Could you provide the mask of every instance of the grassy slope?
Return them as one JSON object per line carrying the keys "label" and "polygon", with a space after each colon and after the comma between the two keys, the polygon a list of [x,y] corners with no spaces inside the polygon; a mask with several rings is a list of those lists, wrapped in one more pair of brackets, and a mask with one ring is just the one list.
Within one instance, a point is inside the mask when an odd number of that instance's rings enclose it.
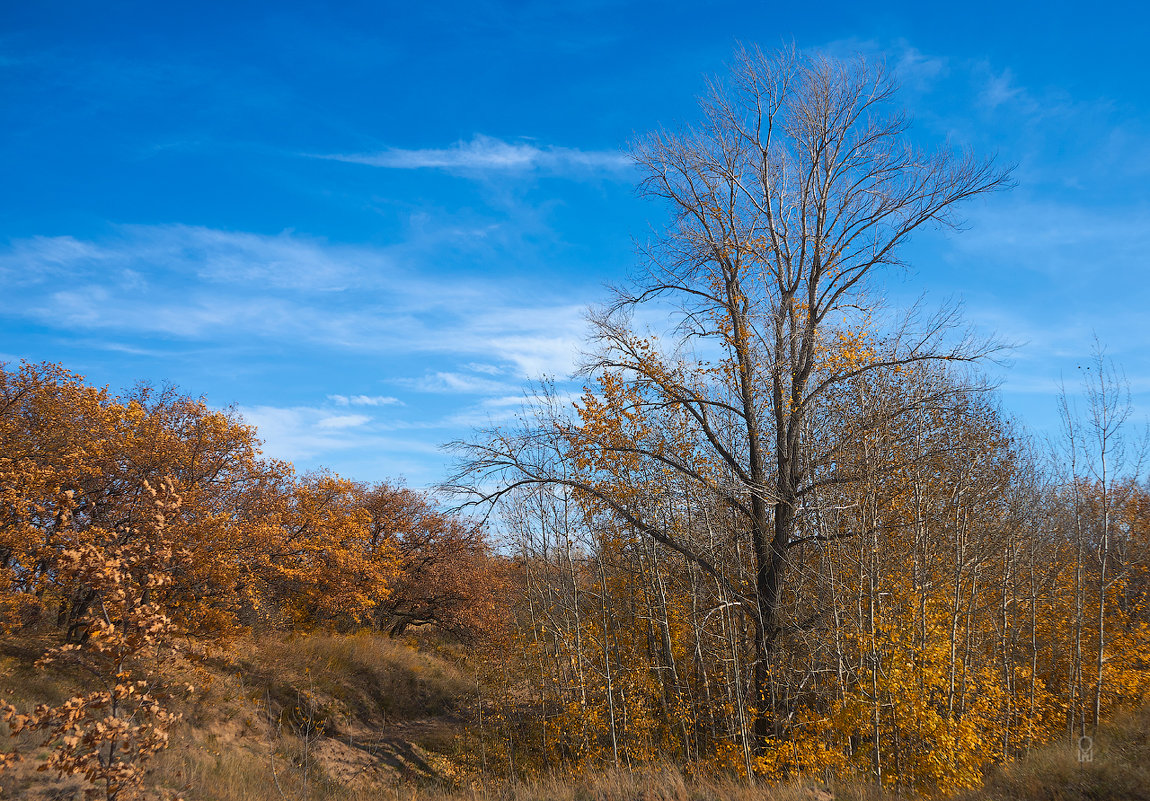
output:
{"label": "grassy slope", "polygon": [[[172,732],[171,747],[152,761],[151,781],[177,791],[188,801],[246,799],[348,798],[379,797],[378,788],[404,784],[451,783],[457,770],[458,740],[469,684],[450,662],[398,641],[370,635],[316,635],[296,637],[272,636],[239,639],[164,670],[174,682],[195,684],[198,690],[178,707],[184,718]],[[21,709],[45,702],[57,704],[80,689],[79,676],[31,668],[31,664],[47,645],[47,640],[25,638],[0,643],[0,679],[10,701]],[[37,743],[29,737],[16,743],[30,758],[0,779],[5,798],[73,798],[78,782],[33,771]]]}
{"label": "grassy slope", "polygon": [[449,662],[400,642],[372,635],[345,636],[320,634],[303,637],[242,639],[231,644],[227,653],[208,656],[201,664],[211,677],[205,700],[189,711],[179,744],[157,763],[156,778],[169,786],[186,787],[186,799],[339,798],[379,797],[378,789],[402,783],[449,783],[454,777],[457,733],[461,728],[468,683]]}

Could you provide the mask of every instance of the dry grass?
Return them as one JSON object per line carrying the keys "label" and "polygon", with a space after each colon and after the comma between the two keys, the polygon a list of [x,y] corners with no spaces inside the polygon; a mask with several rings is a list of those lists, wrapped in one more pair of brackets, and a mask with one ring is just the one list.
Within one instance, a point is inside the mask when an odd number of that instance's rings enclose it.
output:
{"label": "dry grass", "polygon": [[232,649],[234,663],[252,677],[269,677],[272,683],[328,696],[342,706],[342,713],[365,722],[389,722],[450,715],[459,712],[460,700],[468,691],[468,683],[455,668],[446,662],[417,649],[414,645],[367,633],[350,635],[318,634],[296,637],[240,640]]}
{"label": "dry grass", "polygon": [[612,770],[574,777],[555,776],[462,793],[444,794],[439,797],[445,801],[470,801],[473,797],[490,801],[831,801],[833,795],[828,788],[817,783],[796,783],[772,786],[760,785],[754,786],[733,777],[688,777],[674,765],[642,770]]}
{"label": "dry grass", "polygon": [[1094,759],[1087,763],[1079,763],[1077,746],[1063,743],[1046,746],[1025,759],[991,772],[983,788],[963,795],[958,801],[1150,801],[1150,705],[1140,710],[1121,715],[1104,725],[1094,739]]}
{"label": "dry grass", "polygon": [[[307,789],[309,798],[336,801],[833,801],[894,801],[896,796],[870,784],[848,784],[830,787],[812,781],[775,786],[753,786],[735,778],[687,776],[674,765],[635,771],[620,770],[573,776],[553,776],[513,782],[475,781],[460,788],[401,780],[398,774],[391,781],[372,784],[342,784],[315,777]],[[1150,801],[1150,707],[1115,719],[1097,736],[1094,763],[1079,764],[1075,748],[1059,745],[1042,748],[1025,760],[993,773],[983,788],[958,796],[957,801]],[[203,797],[257,801],[305,798],[298,775],[291,775],[289,788],[282,774],[277,789],[266,770],[253,772],[249,764],[243,777],[236,768],[231,773],[229,793]],[[235,790],[241,777],[246,787],[241,793]],[[212,780],[221,781],[225,777],[217,771]]]}
{"label": "dry grass", "polygon": [[[354,799],[365,793],[382,798],[373,788],[392,787],[400,780],[429,784],[450,770],[467,682],[454,666],[407,643],[371,634],[339,635],[318,633],[313,635],[244,637],[199,660],[210,677],[204,697],[184,713],[187,723],[175,739],[177,744],[155,763],[156,782],[179,790],[186,799]],[[393,788],[386,797],[395,801]]]}
{"label": "dry grass", "polygon": [[220,788],[213,794],[201,796],[192,793],[188,798],[210,798],[214,801],[301,801],[306,798],[327,801],[830,801],[834,798],[850,798],[856,801],[880,801],[877,795],[834,795],[825,787],[815,784],[792,784],[781,786],[751,786],[739,781],[719,778],[706,780],[690,779],[673,767],[640,771],[607,771],[579,777],[554,777],[508,783],[474,783],[462,789],[400,781],[370,785],[344,785],[315,777],[306,791],[299,776],[279,774],[277,786],[269,770],[257,765],[222,758],[218,764],[196,768],[196,778]]}

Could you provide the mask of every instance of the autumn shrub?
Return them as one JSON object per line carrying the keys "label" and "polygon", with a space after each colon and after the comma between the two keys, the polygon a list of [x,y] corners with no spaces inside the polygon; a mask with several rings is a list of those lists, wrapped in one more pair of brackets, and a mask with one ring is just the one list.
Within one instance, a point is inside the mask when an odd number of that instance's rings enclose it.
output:
{"label": "autumn shrub", "polygon": [[[57,582],[90,599],[69,626],[75,640],[49,649],[35,662],[39,668],[62,664],[86,676],[92,689],[57,704],[42,703],[26,714],[7,702],[0,705],[0,713],[13,735],[37,734],[40,747],[49,749],[37,768],[65,775],[82,775],[89,784],[85,797],[112,799],[132,797],[141,790],[147,760],[168,745],[169,729],[177,717],[163,705],[167,693],[159,680],[160,661],[173,653],[175,626],[152,597],[171,580],[167,573],[173,553],[164,536],[167,516],[179,508],[180,500],[168,483],[158,492],[152,490],[155,514],[148,524],[150,537],[125,537],[126,544],[102,549],[89,544],[63,551],[55,565]],[[23,756],[17,750],[4,756],[7,764]],[[66,499],[61,506],[65,514],[70,510]]]}
{"label": "autumn shrub", "polygon": [[404,487],[383,482],[360,487],[360,507],[370,515],[370,541],[391,548],[397,560],[397,569],[388,595],[377,599],[370,617],[374,627],[397,636],[422,627],[430,627],[464,641],[473,642],[492,633],[505,609],[506,584],[501,561],[495,558],[483,528],[474,523],[438,510],[426,495]]}

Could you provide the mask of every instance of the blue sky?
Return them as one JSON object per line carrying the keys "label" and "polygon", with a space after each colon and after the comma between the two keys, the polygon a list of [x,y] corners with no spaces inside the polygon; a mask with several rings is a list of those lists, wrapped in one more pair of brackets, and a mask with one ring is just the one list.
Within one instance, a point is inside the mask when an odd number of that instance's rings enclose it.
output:
{"label": "blue sky", "polygon": [[737,41],[882,57],[896,71],[922,143],[968,145],[1017,165],[1017,189],[967,206],[968,229],[960,234],[927,232],[906,252],[913,269],[885,284],[892,303],[960,297],[973,324],[1021,344],[1003,369],[1003,406],[1042,433],[1055,426],[1054,396],[1061,374],[1073,382],[1096,333],[1131,381],[1140,421],[1150,409],[1150,279],[1150,73],[1142,56],[1150,19],[1141,6],[1084,6],[1080,3],[862,4],[523,2],[319,4],[263,3],[4,3],[0,10],[0,360],[56,361],[116,390],[142,380],[174,383],[218,406],[234,405],[261,430],[268,454],[366,480],[403,476],[414,486],[430,486],[446,473],[440,444],[512,411],[528,378],[569,373],[580,349],[583,311],[637,263],[632,240],[662,221],[663,209],[635,196],[633,171],[621,152],[633,135],[691,119],[707,75],[722,73]]}

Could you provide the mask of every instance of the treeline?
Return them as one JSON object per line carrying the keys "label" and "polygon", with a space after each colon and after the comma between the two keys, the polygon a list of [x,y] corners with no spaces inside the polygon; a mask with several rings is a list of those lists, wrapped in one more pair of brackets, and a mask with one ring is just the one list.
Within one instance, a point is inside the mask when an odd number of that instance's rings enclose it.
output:
{"label": "treeline", "polygon": [[[107,553],[139,543],[166,549],[164,565],[141,564],[140,571],[160,569],[167,579],[146,594],[185,636],[217,637],[252,628],[346,630],[367,627],[398,634],[413,626],[431,625],[470,638],[490,624],[499,585],[489,544],[481,527],[440,512],[426,496],[401,486],[357,483],[326,472],[299,476],[290,464],[261,457],[257,432],[233,413],[210,409],[202,400],[144,386],[120,396],[87,384],[82,377],[51,364],[24,364],[0,370],[0,623],[9,631],[47,625],[57,628],[65,642],[84,641],[103,596],[96,576],[81,580],[60,565],[88,546]],[[180,502],[164,512],[164,527],[154,525],[158,505],[169,495]]]}

